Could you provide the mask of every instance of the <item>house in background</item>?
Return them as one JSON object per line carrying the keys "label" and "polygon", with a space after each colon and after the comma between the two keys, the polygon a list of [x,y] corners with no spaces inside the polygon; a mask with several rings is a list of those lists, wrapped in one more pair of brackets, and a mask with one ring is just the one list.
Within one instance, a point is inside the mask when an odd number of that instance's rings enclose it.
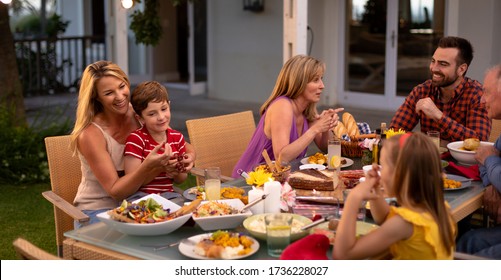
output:
{"label": "house in background", "polygon": [[[326,86],[323,96],[322,105],[347,106],[385,110],[395,110],[414,86],[428,78],[428,64],[438,41],[443,36],[459,36],[470,40],[476,52],[467,76],[482,81],[485,70],[494,64],[501,63],[501,33],[497,27],[501,25],[501,1],[491,0],[470,1],[461,0],[265,0],[263,11],[255,12],[243,9],[243,1],[230,0],[192,1],[179,7],[173,7],[170,1],[160,1],[159,13],[164,33],[160,43],[156,48],[136,44],[133,33],[127,28],[130,22],[129,15],[141,5],[129,10],[122,8],[118,0],[105,1],[58,0],[58,11],[64,18],[72,20],[65,36],[95,35],[95,32],[105,32],[108,59],[113,60],[126,69],[133,83],[153,79],[166,83],[170,87],[184,87],[192,94],[207,93],[209,98],[262,103],[269,96],[286,55],[291,36],[296,48],[325,62],[327,67],[324,79]],[[292,28],[286,17],[297,13],[302,15],[294,20]]]}

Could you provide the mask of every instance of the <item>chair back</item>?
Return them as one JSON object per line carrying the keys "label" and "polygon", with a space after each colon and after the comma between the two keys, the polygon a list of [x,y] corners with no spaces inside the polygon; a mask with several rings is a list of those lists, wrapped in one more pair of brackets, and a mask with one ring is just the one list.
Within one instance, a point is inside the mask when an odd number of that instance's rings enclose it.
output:
{"label": "chair back", "polygon": [[60,260],[60,258],[45,251],[37,246],[26,240],[22,238],[18,238],[13,241],[13,246],[18,255],[21,259],[28,260]]}
{"label": "chair back", "polygon": [[501,120],[493,119],[492,120],[491,132],[489,138],[489,142],[495,142],[500,135],[501,133]]}
{"label": "chair back", "polygon": [[189,136],[190,143],[194,146],[197,156],[196,155],[195,166],[199,168],[213,167],[220,167],[222,175],[231,177],[233,169],[248,145],[256,127],[252,110],[242,112],[198,119],[187,120],[186,124]]}
{"label": "chair back", "polygon": [[[79,157],[73,155],[73,153],[70,149],[70,135],[65,135],[63,136],[56,136],[46,137],[45,141],[48,163],[50,174],[50,179],[52,192],[59,196],[72,205],[77,192],[81,179],[81,169]],[[63,233],[74,229],[74,219],[54,205],[54,211],[56,234],[56,243],[60,252],[65,238]]]}

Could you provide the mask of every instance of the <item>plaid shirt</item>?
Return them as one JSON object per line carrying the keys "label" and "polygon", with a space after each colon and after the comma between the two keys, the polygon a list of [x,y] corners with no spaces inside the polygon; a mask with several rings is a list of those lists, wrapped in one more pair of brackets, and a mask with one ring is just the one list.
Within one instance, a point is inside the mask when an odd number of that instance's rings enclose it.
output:
{"label": "plaid shirt", "polygon": [[[490,134],[491,126],[491,121],[488,117],[485,105],[480,101],[483,94],[483,87],[478,81],[465,77],[461,83],[455,89],[452,99],[447,103],[442,103],[439,98],[440,90],[438,87],[432,87],[431,79],[415,87],[397,111],[391,122],[390,127],[396,129],[401,128],[407,131],[412,131],[419,122],[423,133],[432,130],[440,131],[440,135],[441,139],[451,142],[456,141],[461,141],[467,138],[477,138],[483,141],[487,141]],[[429,97],[443,113],[442,119],[436,121],[426,116],[422,111],[418,113],[416,111],[416,103],[421,99]]]}

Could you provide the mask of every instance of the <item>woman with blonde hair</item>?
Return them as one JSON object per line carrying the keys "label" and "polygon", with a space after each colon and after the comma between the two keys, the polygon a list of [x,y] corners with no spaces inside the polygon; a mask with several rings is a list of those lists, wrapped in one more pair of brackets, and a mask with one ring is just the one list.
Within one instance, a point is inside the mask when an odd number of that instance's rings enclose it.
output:
{"label": "woman with blonde hair", "polygon": [[[364,259],[382,255],[389,250],[393,259],[452,259],[455,245],[456,225],[451,215],[443,194],[443,176],[441,163],[438,150],[429,138],[421,132],[417,132],[394,136],[386,141],[381,152],[381,164],[380,177],[378,174],[379,166],[374,164],[365,181],[352,189],[345,202],[341,219],[337,228],[333,254],[334,259]],[[380,227],[359,238],[356,235],[356,225],[357,215],[361,202],[366,200],[370,201],[371,213],[375,221]],[[385,201],[382,189],[390,197],[395,197],[399,206],[391,206]]]}
{"label": "woman with blonde hair", "polygon": [[331,109],[325,110],[319,115],[315,106],[319,101],[324,88],[323,77],[325,70],[325,64],[315,58],[304,55],[296,55],[287,61],[282,67],[273,90],[267,101],[260,108],[261,118],[252,138],[246,150],[233,170],[232,177],[238,177],[238,170],[249,171],[255,166],[265,161],[262,155],[263,150],[267,151],[272,160],[290,161],[304,157],[310,143],[314,142],[321,150],[326,151],[329,131],[337,125],[339,117],[337,113],[344,109]]}
{"label": "woman with blonde hair", "polygon": [[[96,215],[101,212],[117,207],[122,200],[133,194],[143,185],[151,181],[156,175],[177,164],[177,159],[170,160],[168,153],[163,153],[165,143],[158,144],[136,171],[124,175],[124,149],[127,136],[133,131],[141,127],[130,104],[130,83],[128,78],[118,65],[108,61],[98,61],[87,66],[83,73],[79,93],[75,124],[71,137],[71,148],[79,156],[82,167],[82,180],[80,184],[74,201],[74,205],[92,218],[90,223],[97,222]],[[191,146],[187,145],[187,156],[183,161],[188,171],[192,168],[195,155]]]}

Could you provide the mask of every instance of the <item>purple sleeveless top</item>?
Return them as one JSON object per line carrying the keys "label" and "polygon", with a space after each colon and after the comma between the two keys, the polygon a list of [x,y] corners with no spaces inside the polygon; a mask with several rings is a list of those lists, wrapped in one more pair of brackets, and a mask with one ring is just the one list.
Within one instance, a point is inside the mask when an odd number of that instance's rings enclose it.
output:
{"label": "purple sleeveless top", "polygon": [[[265,161],[262,155],[263,150],[266,149],[272,161],[275,160],[271,139],[268,139],[264,132],[264,122],[266,115],[266,110],[261,117],[258,125],[248,145],[246,150],[241,157],[234,168],[232,175],[233,178],[237,178],[241,175],[236,171],[240,169],[246,172],[252,171],[252,168]],[[295,117],[293,116],[292,125],[290,135],[290,144],[299,138]],[[304,117],[303,133],[309,129],[309,125],[305,115]],[[306,147],[303,152],[298,155],[298,159],[302,158],[306,155],[307,149]],[[274,100],[273,103],[277,100],[284,98],[292,102],[289,97],[281,96]]]}

